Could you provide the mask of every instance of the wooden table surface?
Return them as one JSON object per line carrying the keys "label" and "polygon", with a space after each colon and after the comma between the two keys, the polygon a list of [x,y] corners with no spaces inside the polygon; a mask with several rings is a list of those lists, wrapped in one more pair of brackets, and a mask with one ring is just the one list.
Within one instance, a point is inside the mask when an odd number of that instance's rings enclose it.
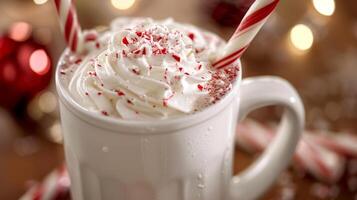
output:
{"label": "wooden table surface", "polygon": [[[352,132],[357,132],[357,83],[356,79],[357,69],[357,2],[352,0],[336,1],[336,11],[332,17],[322,17],[316,14],[311,5],[311,1],[305,0],[301,1],[282,1],[277,11],[277,15],[273,17],[267,28],[260,33],[243,58],[244,70],[244,77],[260,75],[277,75],[287,79],[295,86],[301,95],[306,108],[307,127],[312,128],[336,130],[348,130]],[[53,143],[47,139],[48,128],[40,123],[18,122],[6,112],[0,109],[0,199],[9,200],[16,199],[26,191],[26,186],[34,180],[40,180],[53,169],[63,163],[63,150],[61,145]],[[138,12],[128,13],[128,15],[162,18],[171,16],[178,21],[192,23],[217,33],[226,39],[233,32],[233,28],[223,28],[216,25],[200,12],[203,0],[180,0],[180,4],[175,0],[168,0],[157,2],[160,0],[151,0]],[[289,31],[292,26],[299,23],[305,23],[314,28],[315,42],[312,48],[306,53],[299,53],[294,51],[287,41]],[[317,182],[310,176],[302,176],[290,170],[282,175],[287,176],[292,180],[295,190],[295,199],[320,199],[311,193]],[[105,6],[98,10],[98,15],[93,15],[84,10],[79,10],[81,21],[86,27],[107,23],[110,19],[120,14],[113,11],[105,13]],[[63,46],[60,32],[57,28],[52,5],[45,5],[41,8],[49,16],[48,20],[55,37],[51,47],[55,59],[57,58]],[[249,165],[256,157],[236,149],[234,161],[234,172],[237,173]],[[347,174],[336,186],[340,189],[339,196],[335,198],[340,200],[357,199],[357,193],[349,191],[346,182]],[[285,191],[282,177],[262,199],[280,199]],[[275,109],[266,109],[257,112],[252,116],[261,120],[276,119]],[[31,12],[23,12],[16,17],[34,21],[34,24],[39,23],[37,19],[41,15],[39,10],[31,10]],[[0,2],[0,18],[9,19],[6,13],[1,9],[11,1]],[[98,0],[85,7],[88,9],[94,9],[103,2]],[[48,116],[53,122],[58,120],[57,112]],[[78,4],[84,4],[86,0],[77,0]],[[0,22],[0,32],[2,26]]]}

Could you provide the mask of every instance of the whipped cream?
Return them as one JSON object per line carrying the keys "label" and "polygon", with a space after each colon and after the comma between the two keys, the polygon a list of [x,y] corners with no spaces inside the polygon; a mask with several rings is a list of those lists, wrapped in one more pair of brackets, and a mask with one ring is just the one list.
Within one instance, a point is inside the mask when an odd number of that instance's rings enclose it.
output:
{"label": "whipped cream", "polygon": [[218,75],[211,66],[211,62],[217,50],[223,47],[225,42],[216,35],[203,31],[193,26],[180,24],[170,19],[158,21],[146,18],[120,18],[112,22],[110,29],[88,44],[90,48],[89,53],[82,58],[74,55],[69,55],[65,58],[62,70],[63,80],[73,98],[84,108],[109,116],[118,117],[124,119],[164,119],[170,117],[193,113],[206,107],[219,98],[211,93],[218,90],[213,84],[219,83],[225,88],[229,88],[231,83],[224,83],[220,80],[212,80]]}

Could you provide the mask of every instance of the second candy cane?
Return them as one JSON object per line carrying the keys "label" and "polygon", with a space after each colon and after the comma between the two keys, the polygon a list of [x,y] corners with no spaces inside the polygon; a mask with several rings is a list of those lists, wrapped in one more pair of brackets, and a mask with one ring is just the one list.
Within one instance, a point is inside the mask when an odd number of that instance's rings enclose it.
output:
{"label": "second candy cane", "polygon": [[60,23],[67,45],[70,49],[71,51],[75,53],[79,53],[82,51],[83,47],[83,40],[81,28],[78,19],[76,10],[72,0],[54,0],[59,17]]}
{"label": "second candy cane", "polygon": [[249,9],[236,30],[224,48],[221,54],[219,54],[216,60],[213,64],[213,67],[217,69],[223,68],[228,65],[239,59],[266,21],[269,16],[273,12],[279,1],[280,0],[256,0]]}

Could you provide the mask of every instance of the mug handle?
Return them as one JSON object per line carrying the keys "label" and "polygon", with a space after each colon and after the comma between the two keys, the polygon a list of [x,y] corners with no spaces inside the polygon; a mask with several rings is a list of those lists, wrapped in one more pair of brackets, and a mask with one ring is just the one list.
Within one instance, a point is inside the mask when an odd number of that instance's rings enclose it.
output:
{"label": "mug handle", "polygon": [[271,105],[278,105],[284,107],[284,113],[276,136],[270,145],[254,163],[237,176],[234,176],[230,184],[229,195],[232,200],[242,199],[246,200],[258,198],[272,185],[279,175],[288,165],[292,157],[304,126],[304,109],[300,98],[295,89],[285,80],[277,77],[269,76],[254,78],[247,78],[243,80],[240,89],[240,99],[239,120],[242,120],[252,110]]}

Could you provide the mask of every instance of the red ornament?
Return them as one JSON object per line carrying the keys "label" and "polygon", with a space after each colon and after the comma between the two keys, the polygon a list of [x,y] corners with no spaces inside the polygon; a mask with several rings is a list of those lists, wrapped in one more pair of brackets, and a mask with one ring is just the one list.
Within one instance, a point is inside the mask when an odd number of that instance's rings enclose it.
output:
{"label": "red ornament", "polygon": [[[247,11],[254,1],[255,0],[210,0],[212,1],[208,4],[208,8],[210,16],[219,24],[224,26],[228,26],[235,27],[239,24]],[[205,0],[205,4],[207,5],[206,2]]]}
{"label": "red ornament", "polygon": [[17,114],[21,114],[29,101],[38,93],[47,87],[50,82],[52,75],[52,68],[51,59],[45,46],[38,43],[31,37],[30,25],[22,22],[13,25],[8,34],[4,35],[0,35],[0,106],[8,110],[17,112]]}

